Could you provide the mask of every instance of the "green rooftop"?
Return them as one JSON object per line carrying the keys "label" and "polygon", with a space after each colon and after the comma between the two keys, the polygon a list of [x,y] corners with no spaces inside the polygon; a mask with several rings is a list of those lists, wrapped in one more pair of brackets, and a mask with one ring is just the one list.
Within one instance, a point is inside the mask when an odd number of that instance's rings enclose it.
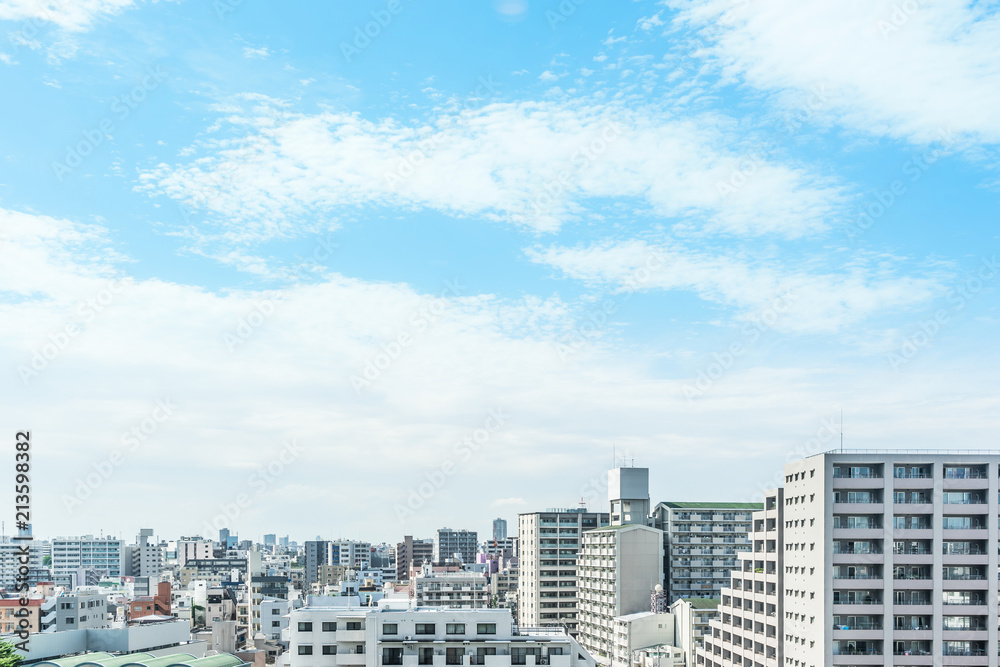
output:
{"label": "green rooftop", "polygon": [[660,505],[674,509],[724,509],[747,510],[764,510],[763,503],[714,502],[661,502]]}
{"label": "green rooftop", "polygon": [[103,652],[95,652],[86,654],[49,660],[41,661],[36,665],[55,665],[59,667],[74,667],[80,663],[89,662],[99,662],[103,660],[113,659],[115,656],[109,653]]}
{"label": "green rooftop", "polygon": [[152,654],[142,652],[136,653],[104,658],[93,658],[88,655],[82,657],[91,659],[86,660],[82,660],[76,665],[98,665],[102,667],[121,667],[130,663],[138,663],[143,664],[149,659],[153,658]]}
{"label": "green rooftop", "polygon": [[147,659],[135,659],[131,660],[127,663],[122,663],[122,667],[125,665],[137,665],[143,667],[168,667],[171,665],[192,661],[196,659],[193,655],[186,653],[179,653]]}
{"label": "green rooftop", "polygon": [[685,600],[695,609],[716,609],[721,602],[721,599],[715,598],[686,598]]}
{"label": "green rooftop", "polygon": [[231,654],[216,654],[218,655],[209,656],[192,660],[178,660],[172,665],[181,665],[187,667],[237,667],[245,664],[244,661]]}

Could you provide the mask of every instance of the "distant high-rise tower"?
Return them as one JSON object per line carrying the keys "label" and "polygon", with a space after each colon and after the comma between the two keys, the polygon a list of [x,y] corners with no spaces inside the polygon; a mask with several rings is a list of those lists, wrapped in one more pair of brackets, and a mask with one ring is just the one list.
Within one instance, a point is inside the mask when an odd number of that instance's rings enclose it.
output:
{"label": "distant high-rise tower", "polygon": [[498,518],[493,521],[493,539],[496,541],[504,541],[507,537],[507,520],[500,518]]}

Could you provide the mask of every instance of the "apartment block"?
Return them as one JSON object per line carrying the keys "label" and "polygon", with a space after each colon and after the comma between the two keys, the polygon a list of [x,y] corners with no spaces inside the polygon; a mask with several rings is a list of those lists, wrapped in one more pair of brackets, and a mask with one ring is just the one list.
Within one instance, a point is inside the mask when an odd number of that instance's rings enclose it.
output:
{"label": "apartment block", "polygon": [[520,514],[518,520],[518,547],[519,553],[517,595],[518,624],[524,627],[559,626],[566,628],[574,636],[577,631],[578,602],[577,589],[577,562],[581,536],[585,530],[607,526],[609,522],[609,513],[589,512],[584,509],[551,509],[544,512]]}
{"label": "apartment block", "polygon": [[77,575],[90,570],[102,573],[109,577],[117,577],[123,575],[123,541],[109,537],[95,537],[89,534],[81,537],[56,538],[52,542],[52,576],[58,580],[77,576],[80,584],[83,578]]}
{"label": "apartment block", "polygon": [[998,482],[1000,455],[961,454],[945,451],[911,452],[836,452],[816,456],[785,466],[785,656],[802,665],[907,664],[997,665]]}
{"label": "apartment block", "polygon": [[447,528],[437,530],[437,536],[434,548],[434,563],[443,563],[449,560],[457,560],[463,563],[475,563],[479,545],[476,531],[462,530],[454,530]]}
{"label": "apartment block", "polygon": [[160,577],[164,564],[164,551],[161,545],[149,542],[153,534],[153,529],[141,529],[137,537],[136,544],[125,549],[127,555],[125,559],[126,563],[127,575],[138,577],[150,577],[156,579]]}
{"label": "apartment block", "polygon": [[785,522],[783,490],[777,489],[765,494],[764,509],[752,514],[751,551],[739,553],[739,567],[731,573],[730,585],[723,590],[717,618],[709,623],[709,635],[704,638],[702,646],[695,648],[696,665],[710,667],[737,665],[776,667],[783,664],[784,637],[783,628],[783,583],[785,570],[783,540]]}
{"label": "apartment block", "polygon": [[675,645],[675,619],[670,612],[659,613],[646,611],[619,617],[614,620],[614,634],[612,667],[633,667],[638,651],[657,649],[657,667],[684,667],[684,655],[682,650]]}
{"label": "apartment block", "polygon": [[60,595],[54,598],[55,602],[55,630],[60,631],[109,627],[106,595],[96,589],[84,588],[74,593]]}
{"label": "apartment block", "polygon": [[751,514],[764,507],[759,503],[690,502],[660,502],[654,510],[654,526],[664,532],[664,587],[671,602],[680,598],[718,598],[723,587],[728,584],[730,571],[738,566],[737,555],[750,549]]}
{"label": "apartment block", "polygon": [[594,667],[594,661],[574,639],[560,629],[516,629],[509,613],[505,610],[395,609],[353,610],[331,607],[305,607],[291,611],[289,628],[290,650],[288,667],[329,667],[333,665],[352,667],[406,667],[454,665],[500,667],[547,665],[551,667]]}
{"label": "apartment block", "polygon": [[328,558],[328,542],[324,540],[305,541],[304,556],[304,562],[303,581],[305,590],[309,590],[313,584],[319,580],[319,569],[321,565],[330,564]]}
{"label": "apartment block", "polygon": [[669,610],[674,616],[675,622],[675,643],[682,650],[685,660],[685,667],[690,667],[696,664],[697,650],[703,647],[705,638],[711,635],[710,623],[719,617],[719,605],[722,599],[702,598],[681,598],[670,605]]}
{"label": "apartment block", "polygon": [[33,587],[41,581],[51,580],[51,576],[47,568],[43,567],[44,550],[42,544],[36,541],[14,541],[9,536],[5,536],[0,539],[0,587],[12,593],[17,584],[19,570],[22,565],[21,561],[22,549],[27,548],[28,552],[28,564],[29,570],[27,579],[29,586]]}
{"label": "apartment block", "polygon": [[[768,498],[763,539],[759,540],[755,516],[753,555],[743,557],[743,570],[733,573],[731,601],[723,594],[722,615],[703,656],[707,666],[743,664],[752,656],[729,648],[738,637],[746,649],[748,619],[756,632],[758,617],[749,620],[745,612],[747,582],[756,592],[759,582],[758,563],[764,563],[765,596],[775,583],[775,628],[779,639],[772,659],[770,648],[771,598],[751,599],[756,614],[758,600],[765,604],[764,655],[757,652],[757,637],[753,637],[753,664],[804,667],[869,665],[998,665],[997,591],[1000,455],[936,451],[863,451],[832,451],[785,465],[785,486],[775,509]],[[738,612],[737,598],[741,598],[742,630],[731,624]],[[771,555],[772,534],[776,543],[776,554]],[[778,563],[772,582],[772,563]]]}
{"label": "apartment block", "polygon": [[579,613],[577,630],[580,643],[587,649],[599,664],[611,664],[614,654],[615,618],[649,610],[651,594],[662,579],[663,539],[661,530],[639,524],[631,524],[588,530],[583,533],[579,555],[578,581]]}
{"label": "apartment block", "polygon": [[474,572],[431,572],[429,566],[425,566],[425,573],[416,576],[412,587],[417,606],[424,607],[439,607],[457,609],[481,609],[489,607],[489,582],[483,574]]}
{"label": "apartment block", "polygon": [[185,538],[177,541],[177,555],[178,567],[183,568],[188,560],[202,560],[214,558],[214,551],[213,542],[209,540],[203,540],[199,538]]}
{"label": "apartment block", "polygon": [[432,562],[434,558],[434,539],[415,539],[411,536],[407,535],[404,540],[396,545],[395,557],[396,561],[396,581],[401,582],[408,582],[411,568],[415,566],[419,568],[424,562]]}

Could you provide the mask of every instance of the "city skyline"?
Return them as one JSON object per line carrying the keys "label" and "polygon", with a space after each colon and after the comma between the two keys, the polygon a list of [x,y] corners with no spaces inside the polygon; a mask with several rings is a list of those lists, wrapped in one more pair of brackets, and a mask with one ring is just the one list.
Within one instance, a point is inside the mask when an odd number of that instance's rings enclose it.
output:
{"label": "city skyline", "polygon": [[31,520],[39,534],[132,533],[143,525],[180,536],[230,524],[236,532],[386,539],[465,527],[487,536],[490,517],[603,501],[599,484],[615,453],[654,472],[650,493],[657,501],[756,500],[789,459],[839,447],[842,412],[846,447],[989,449],[1000,424],[997,391],[997,145],[1000,133],[1000,22],[992,6],[948,3],[734,2],[719,0],[613,3],[560,0],[301,2],[286,6],[243,0],[32,2],[0,3],[0,65],[6,102],[0,112],[0,427],[33,432]]}

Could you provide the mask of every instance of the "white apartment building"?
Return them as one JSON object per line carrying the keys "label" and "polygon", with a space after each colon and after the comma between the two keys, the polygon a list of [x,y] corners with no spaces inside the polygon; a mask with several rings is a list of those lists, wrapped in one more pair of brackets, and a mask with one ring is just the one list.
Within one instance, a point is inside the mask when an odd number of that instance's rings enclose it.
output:
{"label": "white apartment building", "polygon": [[79,588],[75,593],[58,595],[54,598],[55,624],[55,630],[59,631],[84,629],[105,628],[109,627],[107,595],[94,587]]}
{"label": "white apartment building", "polygon": [[710,622],[710,636],[705,637],[702,646],[695,649],[696,664],[711,667],[722,665],[742,665],[776,667],[783,664],[783,638],[782,587],[785,551],[783,547],[784,515],[784,499],[782,489],[766,492],[764,509],[754,514],[751,536],[752,551],[740,553],[740,567],[731,573],[730,587],[723,589],[718,618]]}
{"label": "white apartment building", "polygon": [[17,583],[18,571],[22,564],[20,560],[23,548],[28,547],[28,565],[29,569],[28,582],[31,587],[42,581],[49,580],[48,570],[42,566],[45,550],[41,542],[12,540],[9,536],[4,536],[0,541],[0,587],[12,592]]}
{"label": "white apartment building", "polygon": [[594,667],[594,661],[576,641],[560,629],[518,629],[507,610],[400,609],[354,610],[329,607],[305,607],[291,611],[289,630],[289,667],[330,667],[334,665],[352,667],[406,667],[455,665],[497,667],[547,665],[553,667]]}
{"label": "white apartment building", "polygon": [[476,572],[446,572],[432,573],[429,565],[425,565],[422,573],[414,578],[413,586],[417,607],[441,607],[459,609],[483,609],[489,607],[489,584],[484,574]]}
{"label": "white apartment building", "polygon": [[[997,589],[1000,453],[967,453],[946,451],[832,451],[787,465],[777,531],[784,531],[776,546],[782,562],[776,577],[779,653],[777,662],[757,662],[795,667],[839,667],[849,665],[962,665],[998,665]],[[713,653],[705,657],[707,666],[740,664]],[[733,580],[746,588],[746,576],[734,573]]]}
{"label": "white apartment building", "polygon": [[664,586],[670,603],[679,598],[718,598],[723,587],[728,585],[730,571],[738,567],[737,555],[750,549],[751,513],[764,507],[759,503],[697,502],[660,502],[654,510],[654,526],[664,531]]}
{"label": "white apartment building", "polygon": [[371,566],[371,558],[372,548],[371,543],[359,541],[341,539],[327,542],[327,564],[343,565],[356,570],[368,570]]}
{"label": "white apartment building", "polygon": [[434,544],[434,563],[443,563],[450,560],[458,560],[463,563],[475,563],[479,545],[476,531],[462,530],[453,530],[449,528],[442,528],[437,531],[437,538]]}
{"label": "white apartment building", "polygon": [[130,576],[141,577],[148,577],[159,579],[164,566],[164,550],[161,545],[150,542],[149,538],[153,536],[153,529],[141,529],[135,545],[125,548],[127,554],[126,559]]}
{"label": "white apartment building", "polygon": [[195,539],[183,539],[177,541],[176,545],[177,549],[176,554],[179,568],[183,568],[188,560],[201,560],[212,559],[214,556],[214,551],[213,542],[209,540]]}
{"label": "white apartment building", "polygon": [[685,667],[692,667],[696,662],[697,650],[704,645],[704,638],[711,635],[710,622],[720,617],[718,608],[721,599],[705,598],[681,598],[670,605],[669,610],[674,616],[675,622],[675,644],[682,649],[685,661]]}
{"label": "white apartment building", "polygon": [[291,604],[288,600],[272,599],[265,599],[260,603],[261,617],[261,631],[265,636],[266,640],[271,643],[283,643],[283,635],[287,635],[286,631],[289,626],[289,616],[291,609]]}
{"label": "white apartment building", "polygon": [[520,514],[518,520],[518,549],[517,616],[519,624],[525,627],[556,626],[565,627],[571,634],[576,635],[578,621],[577,562],[581,536],[585,530],[607,526],[610,514],[579,509],[551,509],[544,512]]}
{"label": "white apartment building", "polygon": [[651,594],[662,579],[663,540],[661,531],[641,524],[633,524],[595,529],[584,532],[579,557],[578,579],[579,611],[578,627],[580,643],[591,653],[599,664],[611,664],[614,654],[615,618],[649,610]]}
{"label": "white apartment building", "polygon": [[53,577],[57,579],[68,579],[76,576],[79,584],[85,583],[80,574],[88,570],[105,573],[108,577],[117,577],[123,575],[123,541],[109,537],[95,537],[90,534],[79,537],[60,537],[52,540],[52,567]]}
{"label": "white apartment building", "polygon": [[619,617],[614,619],[614,631],[612,667],[632,667],[637,660],[637,651],[656,648],[658,658],[658,667],[684,667],[684,655],[682,650],[675,646],[675,619],[671,613],[657,613],[646,611]]}

